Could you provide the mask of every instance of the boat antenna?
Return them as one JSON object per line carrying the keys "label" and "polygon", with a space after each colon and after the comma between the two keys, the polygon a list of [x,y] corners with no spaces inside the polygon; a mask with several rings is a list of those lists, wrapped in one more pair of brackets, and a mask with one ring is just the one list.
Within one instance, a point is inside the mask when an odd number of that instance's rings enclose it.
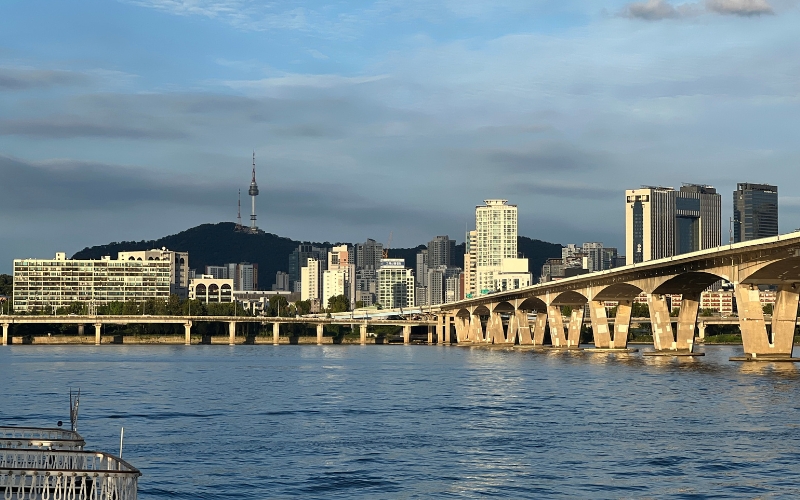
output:
{"label": "boat antenna", "polygon": [[70,416],[71,428],[73,432],[77,432],[77,426],[79,406],[80,394],[80,387],[77,391],[73,399],[73,393],[70,387]]}

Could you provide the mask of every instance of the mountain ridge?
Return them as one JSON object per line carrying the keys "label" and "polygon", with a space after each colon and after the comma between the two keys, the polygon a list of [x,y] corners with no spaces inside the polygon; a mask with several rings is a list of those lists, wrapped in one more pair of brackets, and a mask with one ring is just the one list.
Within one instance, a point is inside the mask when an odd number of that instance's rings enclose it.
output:
{"label": "mountain ridge", "polygon": [[[123,251],[143,250],[165,247],[172,250],[189,252],[189,267],[202,272],[206,265],[220,265],[230,262],[249,262],[259,264],[258,281],[260,290],[270,290],[278,271],[288,271],[289,256],[301,243],[329,247],[340,244],[353,244],[345,242],[314,242],[295,240],[270,233],[250,234],[236,231],[234,222],[202,224],[175,234],[152,240],[112,242],[108,244],[88,247],[75,253],[72,259],[98,259],[108,255],[115,259],[117,253]],[[518,249],[521,256],[529,258],[529,269],[535,278],[540,274],[541,267],[546,259],[561,256],[561,245],[518,236]],[[404,258],[408,267],[414,267],[416,253],[425,246],[420,245],[416,247],[388,249],[389,256],[393,258]],[[463,261],[465,244],[457,245],[453,264],[463,268]]]}

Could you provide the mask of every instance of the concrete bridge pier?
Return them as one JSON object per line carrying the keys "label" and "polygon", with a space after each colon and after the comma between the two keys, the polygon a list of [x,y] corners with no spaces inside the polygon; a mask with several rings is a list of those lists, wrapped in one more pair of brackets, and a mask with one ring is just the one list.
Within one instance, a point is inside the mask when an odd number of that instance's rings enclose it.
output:
{"label": "concrete bridge pier", "polygon": [[548,308],[548,314],[547,314],[549,323],[552,346],[557,348],[562,347],[567,347],[563,319],[560,306],[554,305],[550,305]]}
{"label": "concrete bridge pier", "polygon": [[434,342],[434,335],[435,327],[432,325],[428,325],[427,330],[427,344],[431,346]]}
{"label": "concrete bridge pier", "polygon": [[572,309],[568,326],[567,345],[568,348],[577,348],[580,344],[580,337],[584,316],[584,306],[579,306]]}
{"label": "concrete bridge pier", "polygon": [[706,329],[706,324],[705,322],[702,322],[698,323],[698,338],[701,339],[705,339]]}
{"label": "concrete bridge pier", "polygon": [[470,321],[469,336],[468,340],[474,343],[480,343],[484,342],[482,322],[480,316],[473,313],[470,317]]}
{"label": "concrete bridge pier", "polygon": [[682,295],[681,305],[678,318],[677,330],[676,347],[679,350],[687,350],[691,353],[693,350],[696,325],[700,302],[700,293],[691,294],[687,293]]}
{"label": "concrete bridge pier", "polygon": [[437,333],[437,339],[438,343],[443,345],[450,343],[450,315],[445,315],[441,317],[441,321],[439,326],[439,330]]}
{"label": "concrete bridge pier", "polygon": [[229,345],[233,346],[235,343],[236,326],[236,322],[232,321],[230,322],[229,323]]}
{"label": "concrete bridge pier", "polygon": [[469,333],[469,323],[467,318],[456,316],[454,321],[455,323],[456,337],[456,342],[461,343],[468,341]]}
{"label": "concrete bridge pier", "polygon": [[95,345],[100,345],[101,341],[101,332],[102,324],[100,323],[96,323],[94,324],[95,330]]}
{"label": "concrete bridge pier", "polygon": [[503,329],[502,318],[498,312],[491,312],[487,324],[487,342],[494,344],[507,344]]}
{"label": "concrete bridge pier", "polygon": [[611,333],[609,328],[605,305],[603,301],[593,300],[588,303],[595,347],[596,348],[606,349],[611,348]]}
{"label": "concrete bridge pier", "polygon": [[730,359],[736,361],[779,360],[800,361],[797,357],[792,359],[794,330],[797,319],[798,301],[800,285],[795,284],[779,286],[773,311],[772,318],[771,336],[768,331],[764,320],[763,309],[760,301],[758,287],[754,285],[744,285],[738,284],[735,290],[741,332],[745,357],[741,358],[735,357]]}
{"label": "concrete bridge pier", "polygon": [[632,311],[633,299],[629,300],[619,300],[614,324],[614,333],[609,345],[611,348],[620,349],[626,349]]}
{"label": "concrete bridge pier", "polygon": [[359,324],[360,336],[360,344],[362,345],[366,345],[367,331],[367,324],[361,324],[360,326]]}
{"label": "concrete bridge pier", "polygon": [[78,328],[78,335],[81,336],[85,335],[85,329],[83,324],[79,324],[77,330]]}
{"label": "concrete bridge pier", "polygon": [[651,321],[651,326],[655,351],[673,350],[677,350],[677,344],[674,338],[669,311],[665,296],[660,294],[648,294],[647,298]]}
{"label": "concrete bridge pier", "polygon": [[[531,328],[529,323],[527,311],[521,310],[516,310],[509,321],[509,332],[508,337],[512,343],[518,338],[519,345],[529,345],[533,344],[533,341],[531,333]],[[512,330],[512,323],[514,327]]]}
{"label": "concrete bridge pier", "polygon": [[411,326],[409,325],[404,325],[403,328],[403,343],[407,346],[410,342]]}
{"label": "concrete bridge pier", "polygon": [[273,331],[273,345],[279,345],[280,325],[280,323],[275,322],[277,323],[273,323],[272,327]]}
{"label": "concrete bridge pier", "polygon": [[8,345],[9,340],[8,337],[9,330],[10,324],[6,323],[2,323],[2,345]]}
{"label": "concrete bridge pier", "polygon": [[323,339],[324,325],[320,323],[316,325],[317,343],[317,345],[322,345],[323,343]]}
{"label": "concrete bridge pier", "polygon": [[536,318],[533,329],[533,346],[539,346],[543,345],[544,341],[545,330],[547,326],[548,321],[548,317],[546,312],[536,312]]}
{"label": "concrete bridge pier", "polygon": [[190,321],[186,321],[188,322],[184,324],[185,330],[185,345],[191,345],[191,332],[192,322]]}

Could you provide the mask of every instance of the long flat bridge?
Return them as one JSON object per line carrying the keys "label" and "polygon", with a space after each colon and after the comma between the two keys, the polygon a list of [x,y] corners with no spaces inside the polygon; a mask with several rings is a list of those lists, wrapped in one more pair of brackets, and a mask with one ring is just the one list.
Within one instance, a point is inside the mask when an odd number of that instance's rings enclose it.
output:
{"label": "long flat bridge", "polygon": [[[595,348],[626,350],[634,298],[646,293],[656,353],[671,354],[692,353],[695,341],[701,292],[719,280],[726,280],[733,283],[744,350],[747,360],[791,358],[800,289],[800,231],[789,234],[714,248],[578,276],[510,291],[500,292],[439,306],[445,333],[449,334],[449,324],[454,322],[457,341],[473,344],[513,344],[542,346],[548,327],[553,348],[578,348],[585,310],[588,306]],[[773,285],[778,288],[772,318],[765,318],[759,296],[758,285]],[[669,294],[683,295],[678,318],[671,318],[666,299]],[[618,301],[616,317],[609,321],[604,301]],[[562,316],[562,306],[571,306],[572,312],[568,319]]]}

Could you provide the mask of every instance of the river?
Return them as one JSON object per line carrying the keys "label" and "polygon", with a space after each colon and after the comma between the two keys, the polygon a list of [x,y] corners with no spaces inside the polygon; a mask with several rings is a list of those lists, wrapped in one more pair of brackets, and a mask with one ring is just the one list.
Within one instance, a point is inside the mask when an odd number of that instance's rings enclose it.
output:
{"label": "river", "polygon": [[82,388],[79,428],[89,448],[118,453],[120,426],[125,428],[124,458],[144,472],[139,484],[139,499],[301,499],[556,498],[800,498],[800,371],[792,364],[729,363],[728,357],[741,354],[741,346],[708,346],[702,358],[645,358],[637,354],[542,353],[472,348],[421,346],[236,346],[13,346],[0,348],[0,425],[53,426],[58,419],[68,421],[68,388]]}

